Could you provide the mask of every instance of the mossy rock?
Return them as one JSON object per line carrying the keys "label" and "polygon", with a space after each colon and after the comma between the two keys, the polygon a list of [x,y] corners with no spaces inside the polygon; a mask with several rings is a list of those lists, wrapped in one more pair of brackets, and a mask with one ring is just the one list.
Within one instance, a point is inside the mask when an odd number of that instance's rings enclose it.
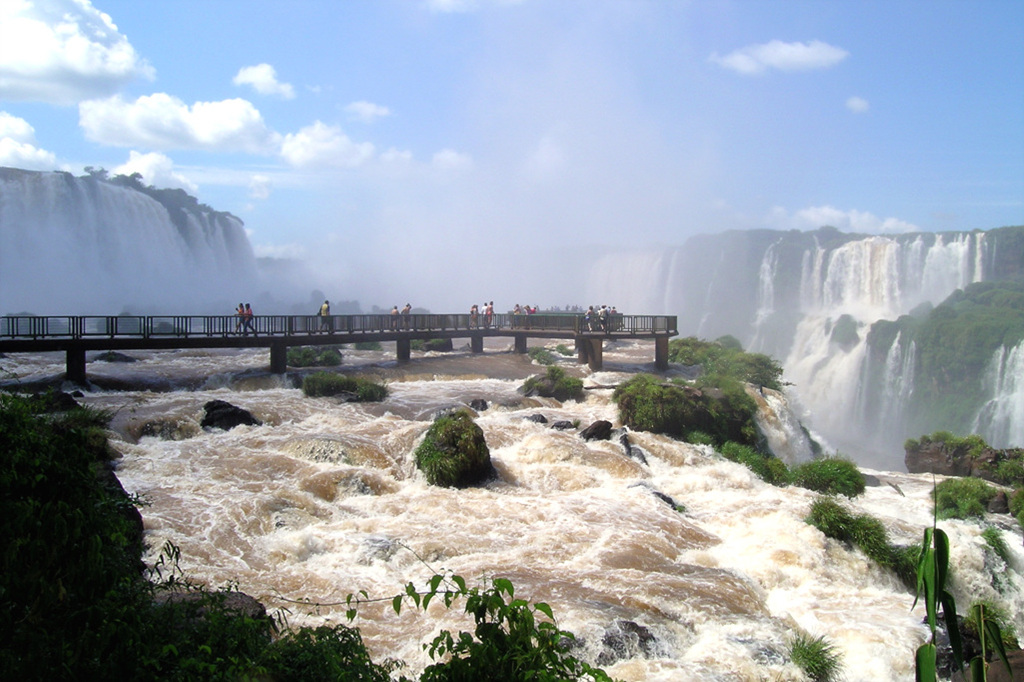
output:
{"label": "mossy rock", "polygon": [[495,473],[482,429],[473,421],[468,411],[457,411],[437,418],[428,430],[423,441],[415,451],[416,467],[424,473],[429,483],[436,486],[462,488],[483,482]]}
{"label": "mossy rock", "polygon": [[560,401],[573,400],[578,401],[584,397],[583,380],[568,375],[563,368],[555,366],[548,366],[545,376],[530,376],[518,390],[525,396],[539,396],[553,398]]}

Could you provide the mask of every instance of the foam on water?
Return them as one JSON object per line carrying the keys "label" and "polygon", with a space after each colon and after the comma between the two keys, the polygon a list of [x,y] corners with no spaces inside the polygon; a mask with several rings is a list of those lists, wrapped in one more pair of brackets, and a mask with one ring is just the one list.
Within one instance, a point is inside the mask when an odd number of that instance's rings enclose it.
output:
{"label": "foam on water", "polygon": [[[828,539],[803,521],[816,494],[804,489],[772,487],[710,449],[643,432],[628,432],[629,441],[645,453],[646,465],[626,455],[617,440],[584,442],[575,430],[563,432],[526,418],[539,413],[552,421],[618,421],[610,387],[626,379],[637,348],[604,356],[615,370],[586,376],[586,400],[579,403],[521,398],[518,379],[408,379],[445,361],[417,360],[390,379],[391,397],[381,405],[344,404],[328,398],[311,399],[284,384],[240,391],[238,382],[186,392],[91,392],[81,401],[114,410],[115,447],[123,454],[116,471],[128,491],[142,495],[150,562],[167,540],[181,548],[183,569],[194,579],[217,587],[231,581],[273,609],[286,609],[292,625],[343,622],[345,595],[365,589],[374,599],[394,596],[409,582],[423,584],[435,571],[452,570],[476,585],[494,576],[512,579],[518,597],[550,603],[561,625],[582,639],[581,655],[595,661],[608,650],[602,640],[627,620],[647,628],[657,641],[603,667],[623,680],[798,680],[801,674],[788,659],[788,645],[797,631],[829,637],[843,655],[847,680],[912,680],[914,650],[926,637],[922,609],[897,579],[852,549]],[[480,397],[490,404],[475,420],[484,431],[499,478],[481,487],[459,490],[428,486],[413,464],[413,452],[436,411]],[[1024,563],[1017,525],[1007,517],[992,517],[1004,525],[1014,571],[993,567],[976,523],[943,522],[953,542],[954,595],[960,605],[985,597],[1005,603],[1021,632],[1024,588],[1017,572]],[[399,617],[387,601],[362,605],[357,623],[376,658],[400,657],[414,672],[430,662],[420,647],[442,628],[468,628],[465,616],[435,603],[426,614],[405,610]],[[916,543],[930,521],[930,477],[872,471],[882,481],[848,505],[881,518],[896,543]],[[265,423],[224,432],[198,429],[204,402],[219,398],[248,409]],[[249,352],[190,357],[191,370],[229,375],[254,371],[266,354]],[[143,435],[145,423],[181,423],[179,441]],[[484,354],[507,372],[527,370],[520,358]],[[684,507],[678,511],[655,492]]]}

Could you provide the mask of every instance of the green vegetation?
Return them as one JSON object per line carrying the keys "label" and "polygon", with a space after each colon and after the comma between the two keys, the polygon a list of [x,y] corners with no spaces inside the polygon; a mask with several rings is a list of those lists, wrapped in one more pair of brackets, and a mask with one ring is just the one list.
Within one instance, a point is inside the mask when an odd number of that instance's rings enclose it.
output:
{"label": "green vegetation", "polygon": [[542,347],[533,347],[528,349],[527,353],[532,360],[542,365],[553,365],[557,361],[553,353],[547,349]]}
{"label": "green vegetation", "polygon": [[563,368],[555,366],[548,366],[545,376],[529,376],[519,390],[526,395],[539,395],[545,397],[550,397],[561,401],[574,400],[580,400],[583,396],[583,381],[567,374]]}
{"label": "green vegetation", "polygon": [[790,658],[805,674],[813,682],[834,682],[842,678],[841,673],[841,655],[836,649],[824,636],[812,637],[804,633],[799,633],[790,644]]}
{"label": "green vegetation", "polygon": [[775,360],[766,355],[744,352],[734,337],[725,337],[715,342],[700,340],[695,337],[670,340],[669,347],[669,362],[691,366],[701,366],[702,374],[697,386],[720,386],[724,378],[745,382],[777,390],[781,389],[782,368]]}
{"label": "green vegetation", "polygon": [[569,357],[573,356],[574,352],[564,344],[558,344],[555,348],[555,352],[562,356]]}
{"label": "green vegetation", "polygon": [[864,478],[854,463],[846,459],[829,457],[810,461],[796,467],[791,471],[791,484],[825,494],[834,495],[843,495],[849,498],[855,497],[863,493],[865,489],[865,483]]}
{"label": "green vegetation", "polygon": [[[943,427],[958,432],[969,432],[975,416],[987,398],[984,378],[995,353],[1000,347],[1011,348],[1024,341],[1024,283],[1019,282],[978,282],[956,291],[923,317],[903,316],[897,320],[875,323],[868,335],[869,349],[875,368],[884,368],[884,359],[898,333],[904,349],[913,341],[915,348],[915,400],[909,415],[911,429],[922,433]],[[868,390],[874,390],[882,379],[877,373],[869,381]]]}
{"label": "green vegetation", "polygon": [[377,341],[360,341],[353,344],[354,349],[366,351],[377,351],[382,350],[382,344]]}
{"label": "green vegetation", "polygon": [[336,396],[342,394],[350,394],[361,402],[381,402],[388,396],[388,390],[386,386],[361,377],[356,377],[325,372],[317,372],[304,377],[302,388],[305,395],[311,397]]}
{"label": "green vegetation", "polygon": [[827,536],[849,545],[857,547],[867,556],[882,567],[893,571],[909,586],[915,583],[915,561],[921,550],[917,547],[902,547],[891,544],[883,524],[877,519],[869,515],[855,515],[832,497],[823,497],[814,501],[806,521]]}
{"label": "green vegetation", "polygon": [[322,346],[306,346],[304,347],[289,348],[287,352],[287,365],[293,367],[307,367],[318,366],[323,367],[340,365],[342,361],[342,354],[336,347]]}
{"label": "green vegetation", "polygon": [[996,556],[998,556],[1008,567],[1010,564],[1010,554],[1009,549],[1005,542],[999,529],[994,526],[986,526],[981,535],[986,544]]}
{"label": "green vegetation", "polygon": [[950,478],[943,481],[936,486],[934,493],[936,514],[938,519],[948,519],[953,518],[962,519],[983,517],[986,510],[986,505],[997,492],[993,487],[981,479],[969,477],[963,478]]}
{"label": "green vegetation", "polygon": [[425,352],[449,352],[453,350],[452,340],[448,338],[437,338],[433,339],[412,339],[409,346],[413,350]]}
{"label": "green vegetation", "polygon": [[699,388],[662,383],[656,376],[641,374],[618,386],[613,393],[613,401],[618,405],[620,420],[632,429],[664,434],[689,441],[695,431],[711,437],[716,445],[732,441],[746,445],[755,445],[758,437],[754,417],[758,406],[737,381],[724,379],[719,387]]}
{"label": "green vegetation", "polygon": [[464,487],[481,482],[494,474],[489,451],[482,430],[465,410],[438,417],[433,423],[415,453],[416,467],[424,472],[429,484],[446,487]]}
{"label": "green vegetation", "polygon": [[744,465],[752,471],[760,478],[768,483],[779,486],[785,486],[789,482],[790,474],[784,462],[771,455],[763,455],[749,446],[730,441],[721,446],[721,454],[727,459]]}

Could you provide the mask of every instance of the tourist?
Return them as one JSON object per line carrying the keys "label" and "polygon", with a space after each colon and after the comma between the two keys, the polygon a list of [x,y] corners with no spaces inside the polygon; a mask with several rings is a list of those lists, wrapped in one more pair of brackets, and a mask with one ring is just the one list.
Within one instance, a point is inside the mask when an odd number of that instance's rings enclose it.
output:
{"label": "tourist", "polygon": [[246,302],[243,317],[243,322],[244,320],[243,329],[244,335],[248,335],[249,330],[253,332],[254,336],[258,336],[253,325],[254,321],[254,314],[249,303]]}
{"label": "tourist", "polygon": [[410,323],[411,308],[411,304],[407,303],[401,312],[403,323],[403,329],[409,329]]}
{"label": "tourist", "polygon": [[319,315],[321,319],[320,322],[320,332],[326,330],[330,333],[333,333],[333,321],[330,315],[330,310],[329,301],[326,299],[320,308]]}
{"label": "tourist", "polygon": [[478,316],[479,310],[478,306],[474,303],[470,308],[469,319],[469,328],[478,328],[479,325],[478,320]]}
{"label": "tourist", "polygon": [[236,320],[235,333],[241,333],[244,321],[245,312],[244,303],[239,303],[235,313]]}
{"label": "tourist", "polygon": [[392,309],[390,314],[391,316],[391,329],[398,329],[398,322],[399,310],[396,304]]}

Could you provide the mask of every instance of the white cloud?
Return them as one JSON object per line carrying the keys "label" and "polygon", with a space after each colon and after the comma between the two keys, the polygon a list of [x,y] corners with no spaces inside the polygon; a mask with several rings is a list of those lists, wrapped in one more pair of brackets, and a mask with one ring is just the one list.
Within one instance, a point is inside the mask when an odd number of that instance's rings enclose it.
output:
{"label": "white cloud", "polygon": [[297,133],[285,135],[281,147],[281,155],[289,164],[300,167],[315,166],[328,166],[351,167],[359,166],[374,156],[374,146],[370,143],[355,143],[336,126],[329,126],[317,120],[315,123],[302,129]]}
{"label": "white cloud", "polygon": [[292,84],[278,82],[275,69],[270,64],[262,63],[258,65],[243,67],[236,75],[233,80],[234,85],[250,85],[258,94],[278,96],[287,99],[292,99],[296,96]]}
{"label": "white cloud", "polygon": [[870,106],[867,100],[856,96],[852,96],[846,102],[846,106],[852,113],[865,113],[869,110]]}
{"label": "white cloud", "polygon": [[183,175],[174,171],[174,165],[172,160],[164,154],[154,152],[145,154],[132,150],[127,162],[113,169],[110,174],[113,176],[120,175],[130,176],[134,173],[140,173],[145,184],[161,188],[180,188],[194,195],[198,190],[198,186]]}
{"label": "white cloud", "polygon": [[371,123],[377,118],[389,116],[391,113],[389,108],[365,101],[358,101],[350,104],[345,107],[345,111],[349,113],[351,119],[366,123]]}
{"label": "white cloud", "polygon": [[472,158],[468,155],[460,153],[450,149],[443,149],[433,155],[432,163],[435,168],[446,170],[457,170],[472,168]]}
{"label": "white cloud", "polygon": [[113,93],[123,84],[139,77],[153,78],[153,68],[140,58],[125,36],[121,35],[109,16],[95,9],[88,0],[3,0],[0,4],[0,99],[68,104]]}
{"label": "white cloud", "polygon": [[778,207],[773,209],[768,221],[780,229],[793,229],[812,230],[824,226],[831,226],[845,232],[873,234],[914,232],[921,231],[921,228],[911,223],[892,217],[883,219],[868,212],[859,211],[854,209],[845,211],[827,205],[802,209],[791,215],[785,209]]}
{"label": "white cloud", "polygon": [[256,199],[263,200],[268,199],[271,193],[272,183],[268,176],[256,174],[252,176],[249,185],[249,197]]}
{"label": "white cloud", "polygon": [[849,53],[842,49],[817,40],[807,43],[796,42],[787,44],[776,39],[768,43],[747,46],[721,57],[716,52],[709,58],[711,62],[744,75],[758,75],[770,69],[776,69],[782,71],[791,71],[821,69],[832,67],[847,57]]}
{"label": "white cloud", "polygon": [[226,152],[245,152],[257,154],[273,154],[281,136],[267,128],[260,113],[250,102],[238,98],[214,102],[197,102],[190,106],[178,99],[164,93],[157,93],[128,103],[118,96],[107,99],[82,102],[79,106],[79,122],[89,140],[115,146],[137,146],[160,150],[177,149],[197,149]]}
{"label": "white cloud", "polygon": [[25,120],[0,110],[0,166],[6,166],[34,170],[51,170],[57,167],[56,157],[53,153],[40,149],[36,145],[34,128]]}

